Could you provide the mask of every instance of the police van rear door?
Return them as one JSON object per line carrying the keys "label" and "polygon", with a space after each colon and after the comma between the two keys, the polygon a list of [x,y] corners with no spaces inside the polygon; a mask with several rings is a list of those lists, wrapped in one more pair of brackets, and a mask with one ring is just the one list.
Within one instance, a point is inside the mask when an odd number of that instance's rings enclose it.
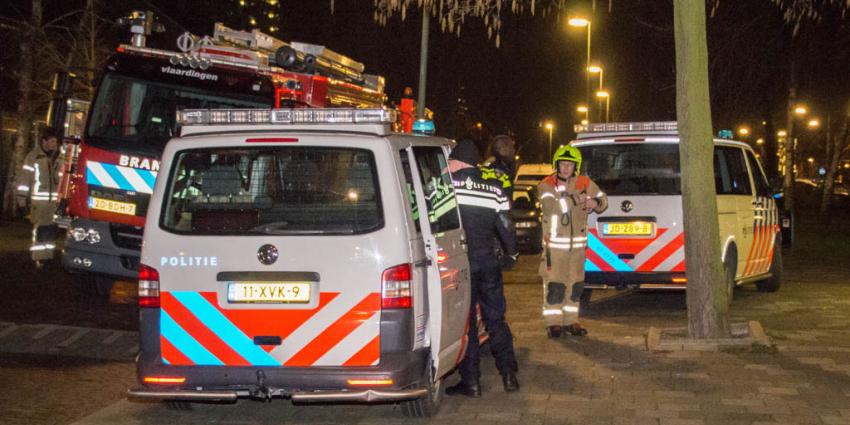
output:
{"label": "police van rear door", "polygon": [[436,376],[442,376],[454,367],[460,359],[464,349],[468,313],[470,304],[469,267],[456,199],[448,170],[447,154],[443,146],[414,146],[407,149],[415,181],[417,204],[425,206],[426,214],[420,213],[419,220],[425,245],[427,260],[417,266],[426,268],[428,295],[429,323],[432,352],[432,360],[437,371]]}
{"label": "police van rear door", "polygon": [[408,267],[407,241],[397,237],[396,229],[403,226],[388,198],[391,185],[380,185],[379,181],[391,181],[395,161],[386,151],[386,142],[374,136],[286,134],[282,135],[210,136],[166,150],[170,177],[156,200],[163,209],[154,217],[147,217],[143,263],[158,270],[161,301],[160,337],[162,362],[173,365],[200,366],[346,367],[379,365],[382,279],[394,266]]}

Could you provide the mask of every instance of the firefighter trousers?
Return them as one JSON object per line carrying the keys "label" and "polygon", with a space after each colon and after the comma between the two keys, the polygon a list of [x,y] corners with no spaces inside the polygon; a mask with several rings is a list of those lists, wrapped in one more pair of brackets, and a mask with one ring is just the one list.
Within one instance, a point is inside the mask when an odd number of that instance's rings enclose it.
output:
{"label": "firefighter trousers", "polygon": [[505,319],[506,302],[504,297],[502,275],[499,263],[494,255],[490,254],[486,256],[470,255],[470,260],[472,287],[471,306],[469,315],[468,346],[464,358],[459,367],[462,379],[467,382],[477,382],[480,377],[480,346],[478,336],[476,305],[480,307],[482,318],[489,336],[491,350],[495,358],[497,370],[502,374],[516,372],[518,368],[514,352],[512,333]]}
{"label": "firefighter trousers", "polygon": [[544,323],[546,327],[557,326],[565,326],[577,323],[579,320],[579,310],[581,295],[584,289],[584,282],[574,282],[566,284],[562,282],[550,281],[544,278],[543,282],[544,286],[544,302],[543,313]]}

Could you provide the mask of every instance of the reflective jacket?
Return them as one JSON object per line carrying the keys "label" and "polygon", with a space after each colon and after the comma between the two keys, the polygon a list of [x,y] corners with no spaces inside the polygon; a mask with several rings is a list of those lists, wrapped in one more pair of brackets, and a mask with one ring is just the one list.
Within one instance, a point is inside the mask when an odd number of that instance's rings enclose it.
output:
{"label": "reflective jacket", "polygon": [[468,252],[471,257],[491,256],[496,257],[492,239],[498,238],[505,252],[509,255],[513,255],[517,253],[515,229],[509,215],[509,202],[502,189],[494,180],[487,180],[482,177],[482,171],[474,167],[467,167],[452,173],[452,180],[468,245]]}
{"label": "reflective jacket", "polygon": [[600,213],[606,210],[608,205],[607,196],[595,183],[586,176],[572,177],[565,181],[558,179],[556,173],[543,180],[538,186],[538,193],[542,206],[542,227],[545,250],[539,273],[547,280],[569,284],[584,280],[584,266],[588,238],[587,219],[589,212],[582,208],[584,199],[593,198],[598,202],[592,212]]}
{"label": "reflective jacket", "polygon": [[25,157],[21,172],[17,175],[16,188],[17,202],[19,206],[24,206],[28,197],[31,202],[30,220],[35,224],[44,225],[52,223],[58,199],[58,187],[60,179],[61,162],[58,153],[50,155],[38,146]]}

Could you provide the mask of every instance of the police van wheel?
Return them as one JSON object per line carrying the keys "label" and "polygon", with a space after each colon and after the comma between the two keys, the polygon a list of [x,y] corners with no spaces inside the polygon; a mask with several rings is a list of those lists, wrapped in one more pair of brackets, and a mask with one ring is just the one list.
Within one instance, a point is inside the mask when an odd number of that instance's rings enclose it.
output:
{"label": "police van wheel", "polygon": [[444,393],[443,378],[432,379],[432,372],[431,361],[428,364],[428,370],[424,376],[426,381],[425,385],[428,391],[425,396],[418,399],[410,400],[402,402],[400,406],[402,413],[405,417],[420,418],[428,418],[436,415],[440,408]]}
{"label": "police van wheel", "polygon": [[178,411],[192,411],[192,405],[189,401],[173,400],[166,400],[165,403],[168,409]]}
{"label": "police van wheel", "polygon": [[563,333],[563,328],[564,327],[555,325],[553,326],[548,326],[546,329],[547,336],[552,339],[561,337]]}
{"label": "police van wheel", "polygon": [[771,277],[765,279],[757,282],[756,283],[757,290],[761,292],[775,292],[779,290],[782,282],[783,266],[781,248],[781,244],[777,243],[774,246],[774,251],[772,261],[770,268]]}
{"label": "police van wheel", "polygon": [[109,297],[113,286],[114,281],[109,278],[101,276],[89,274],[83,274],[76,277],[79,286],[84,295],[99,297]]}
{"label": "police van wheel", "polygon": [[592,289],[584,289],[582,293],[581,294],[579,302],[580,302],[580,309],[583,310],[589,308],[591,300],[592,294]]}
{"label": "police van wheel", "polygon": [[735,267],[737,263],[737,256],[735,251],[732,251],[727,257],[727,259],[723,262],[724,276],[726,289],[728,297],[728,305],[731,305],[733,301],[736,288],[735,277],[736,272]]}

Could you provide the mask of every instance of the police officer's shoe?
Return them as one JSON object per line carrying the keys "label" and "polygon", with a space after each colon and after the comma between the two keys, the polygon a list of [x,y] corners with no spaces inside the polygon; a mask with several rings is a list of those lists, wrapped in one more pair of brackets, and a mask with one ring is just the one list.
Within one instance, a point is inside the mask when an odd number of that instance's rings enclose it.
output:
{"label": "police officer's shoe", "polygon": [[508,372],[510,373],[503,374],[502,377],[505,392],[514,392],[519,390],[519,383],[516,376],[515,372]]}
{"label": "police officer's shoe", "polygon": [[474,381],[468,382],[462,380],[457,384],[446,389],[445,393],[450,396],[461,395],[469,397],[477,398],[481,397],[481,389],[480,385],[478,381]]}

